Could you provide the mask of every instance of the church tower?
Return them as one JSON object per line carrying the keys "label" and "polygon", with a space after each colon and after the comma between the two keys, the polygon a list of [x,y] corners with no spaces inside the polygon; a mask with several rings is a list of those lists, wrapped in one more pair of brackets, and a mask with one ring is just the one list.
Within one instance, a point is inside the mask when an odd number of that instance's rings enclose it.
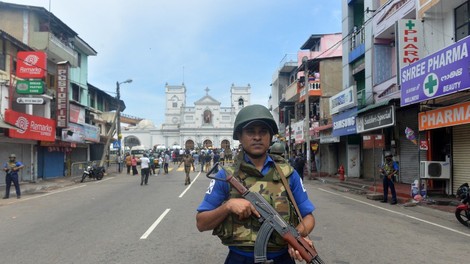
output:
{"label": "church tower", "polygon": [[250,96],[251,94],[251,88],[250,84],[244,87],[239,87],[232,84],[231,89],[231,105],[235,112],[234,116],[236,116],[238,113],[242,108],[251,104]]}
{"label": "church tower", "polygon": [[166,83],[165,88],[166,99],[165,116],[165,125],[173,127],[177,127],[181,123],[181,119],[182,115],[181,111],[186,104],[186,88],[184,84],[180,85],[175,85],[173,86]]}

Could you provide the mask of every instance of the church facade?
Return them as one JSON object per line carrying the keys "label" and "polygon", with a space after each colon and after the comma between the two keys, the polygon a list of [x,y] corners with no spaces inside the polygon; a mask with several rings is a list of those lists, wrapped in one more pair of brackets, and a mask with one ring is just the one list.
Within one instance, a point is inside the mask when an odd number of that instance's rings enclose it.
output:
{"label": "church facade", "polygon": [[186,95],[187,90],[184,84],[177,86],[166,84],[165,89],[166,102],[164,123],[157,127],[149,120],[142,120],[137,126],[124,128],[122,131],[124,149],[139,145],[144,145],[147,149],[164,148],[182,148],[186,149],[217,148],[232,149],[238,147],[238,141],[232,139],[234,122],[237,114],[244,106],[250,105],[251,88],[249,84],[243,87],[238,87],[233,84],[230,88],[231,106],[222,106],[221,103],[209,95],[209,88],[205,89],[206,95],[194,102],[194,106],[187,106]]}

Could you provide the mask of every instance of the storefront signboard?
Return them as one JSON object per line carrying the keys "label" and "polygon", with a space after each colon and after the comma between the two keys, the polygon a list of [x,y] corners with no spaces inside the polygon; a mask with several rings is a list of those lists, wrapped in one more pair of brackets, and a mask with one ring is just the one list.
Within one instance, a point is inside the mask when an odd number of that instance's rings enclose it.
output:
{"label": "storefront signboard", "polygon": [[470,102],[466,102],[428,111],[419,113],[418,116],[419,129],[420,131],[452,126],[470,123]]}
{"label": "storefront signboard", "polygon": [[417,61],[412,64],[401,69],[400,73],[401,83],[401,106],[409,105],[466,90],[470,88],[470,78],[468,78],[470,71],[469,67],[470,61],[469,53],[470,37],[467,37],[437,52]]}
{"label": "storefront signboard", "polygon": [[366,112],[364,115],[359,115],[356,119],[356,127],[357,133],[361,133],[374,130],[391,126],[395,125],[395,113],[394,106],[390,106],[385,108],[384,108],[370,112]]}
{"label": "storefront signboard", "polygon": [[55,136],[56,130],[55,121],[51,119],[26,114],[7,109],[5,112],[5,121],[18,127],[20,129],[9,129],[8,134],[9,137],[16,138],[36,140],[47,141],[55,141]]}
{"label": "storefront signboard", "polygon": [[335,136],[344,136],[346,135],[357,134],[356,125],[357,108],[352,109],[333,116],[332,117],[333,127],[333,131],[332,135]]}

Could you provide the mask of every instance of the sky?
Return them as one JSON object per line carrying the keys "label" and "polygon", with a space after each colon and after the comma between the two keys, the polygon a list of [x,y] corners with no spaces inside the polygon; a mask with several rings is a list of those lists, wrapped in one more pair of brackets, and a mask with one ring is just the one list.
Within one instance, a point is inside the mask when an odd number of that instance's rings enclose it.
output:
{"label": "sky", "polygon": [[166,0],[136,0],[130,1],[111,0],[1,0],[6,2],[43,7],[50,11],[73,30],[99,54],[89,57],[88,66],[88,82],[111,95],[116,97],[116,83],[132,78],[133,82],[120,85],[120,96],[126,105],[125,114],[151,120],[158,126],[164,122],[165,104],[165,85],[180,85],[184,83],[186,87],[186,106],[194,106],[194,102],[205,96],[205,88],[209,88],[209,95],[220,102],[222,107],[230,107],[230,88],[232,84],[236,86],[251,85],[251,103],[267,105],[271,89],[272,78],[277,71],[283,57],[295,55],[311,34],[336,33],[341,32],[341,0]]}

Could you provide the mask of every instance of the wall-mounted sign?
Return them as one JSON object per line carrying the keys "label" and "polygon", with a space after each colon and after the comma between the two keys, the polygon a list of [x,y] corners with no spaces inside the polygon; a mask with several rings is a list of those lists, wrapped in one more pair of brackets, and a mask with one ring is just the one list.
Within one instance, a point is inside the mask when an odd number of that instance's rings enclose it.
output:
{"label": "wall-mounted sign", "polygon": [[398,70],[412,63],[417,61],[422,58],[423,44],[423,24],[419,21],[412,19],[402,19],[397,21],[397,42]]}
{"label": "wall-mounted sign", "polygon": [[347,88],[340,92],[330,98],[329,99],[330,110],[330,114],[335,114],[346,109],[351,108],[357,105],[357,93],[355,87],[356,86],[352,86],[348,88]]}
{"label": "wall-mounted sign", "polygon": [[333,126],[333,130],[332,135],[335,136],[343,136],[347,135],[356,134],[357,130],[356,129],[356,124],[357,108],[353,108],[353,109],[340,113],[342,114],[333,115],[332,118]]}
{"label": "wall-mounted sign", "polygon": [[390,106],[385,108],[384,108],[370,112],[367,112],[366,114],[358,116],[356,119],[356,125],[357,133],[360,133],[387,127],[395,125],[395,115],[394,106]]}
{"label": "wall-mounted sign", "polygon": [[470,60],[469,54],[470,36],[459,41],[412,64],[401,69],[401,106],[408,105],[455,93],[461,91],[466,90],[470,88],[469,68]]}
{"label": "wall-mounted sign", "polygon": [[57,107],[56,109],[57,127],[62,128],[68,127],[69,119],[69,102],[68,98],[69,74],[69,62],[57,64],[57,82],[56,103]]}
{"label": "wall-mounted sign", "polygon": [[17,65],[16,76],[21,78],[30,79],[42,79],[46,76],[47,70],[46,72],[47,66],[47,56],[45,52],[33,52],[21,51],[17,53]]}
{"label": "wall-mounted sign", "polygon": [[418,116],[419,129],[420,131],[446,127],[459,125],[466,124],[470,123],[470,102],[466,102],[457,104],[428,111],[419,113]]}
{"label": "wall-mounted sign", "polygon": [[18,97],[16,101],[19,104],[30,104],[39,105],[44,104],[44,99],[40,97]]}
{"label": "wall-mounted sign", "polygon": [[26,114],[7,109],[5,112],[5,121],[18,127],[20,129],[9,129],[8,136],[14,138],[18,138],[35,140],[48,141],[55,141],[55,136],[56,130],[55,121],[51,119]]}
{"label": "wall-mounted sign", "polygon": [[17,83],[16,88],[16,92],[19,94],[43,94],[44,92],[44,82],[41,80],[18,80]]}

